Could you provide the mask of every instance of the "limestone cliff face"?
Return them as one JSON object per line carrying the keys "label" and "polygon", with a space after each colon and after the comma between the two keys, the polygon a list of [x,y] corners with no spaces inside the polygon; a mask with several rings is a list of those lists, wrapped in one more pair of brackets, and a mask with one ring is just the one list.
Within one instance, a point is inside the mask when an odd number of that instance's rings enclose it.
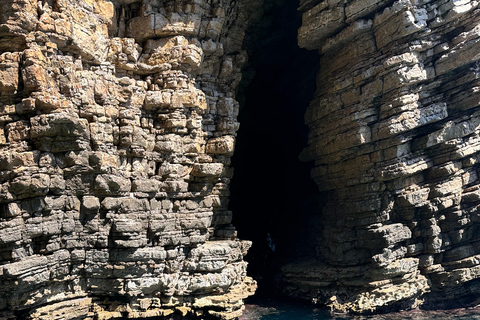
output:
{"label": "limestone cliff face", "polygon": [[328,305],[335,310],[366,312],[414,307],[447,307],[476,304],[480,291],[480,182],[479,178],[480,74],[480,12],[477,1],[424,0],[383,1],[378,0],[328,1],[303,0],[300,4],[304,21],[297,38],[301,47],[318,50],[321,56],[321,68],[317,82],[318,90],[305,117],[310,130],[309,145],[302,154],[303,159],[315,163],[312,175],[326,200],[322,213],[321,233],[317,240],[317,252],[312,259],[287,265],[283,270],[288,294]]}
{"label": "limestone cliff face", "polygon": [[233,95],[241,76],[240,68],[247,58],[241,47],[248,21],[258,6],[257,1],[197,0],[164,1],[160,0],[0,0],[0,319],[104,319],[127,317],[173,316],[230,319],[241,314],[244,298],[253,293],[256,284],[246,275],[245,255],[251,243],[238,240],[227,207],[231,175],[230,158],[234,152],[238,107]]}

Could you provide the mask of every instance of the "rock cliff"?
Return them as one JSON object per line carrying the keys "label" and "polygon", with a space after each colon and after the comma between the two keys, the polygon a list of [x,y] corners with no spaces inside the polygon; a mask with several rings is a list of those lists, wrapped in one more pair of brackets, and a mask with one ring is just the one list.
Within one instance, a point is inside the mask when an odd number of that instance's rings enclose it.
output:
{"label": "rock cliff", "polygon": [[254,292],[256,283],[246,275],[246,263],[243,259],[251,243],[238,240],[227,206],[232,169],[230,165],[237,128],[238,104],[234,98],[246,57],[241,45],[248,22],[258,10],[258,1],[196,0],[163,1],[159,0],[7,0],[0,3],[0,319],[94,319],[165,317],[232,319],[242,314],[242,300]]}
{"label": "rock cliff", "polygon": [[319,51],[321,58],[316,94],[305,116],[309,131],[309,145],[300,156],[306,161],[314,161],[313,176],[325,201],[321,215],[320,231],[316,241],[316,252],[309,258],[283,267],[286,294],[329,306],[334,311],[372,312],[420,306],[426,308],[477,305],[480,294],[480,222],[479,139],[480,13],[478,1],[428,0],[374,0],[330,1],[302,0],[303,23],[297,36],[300,47]]}
{"label": "rock cliff", "polygon": [[[231,158],[235,150],[240,104],[234,99],[246,58],[244,35],[251,20],[259,18],[261,0],[0,0],[0,320],[160,318],[234,319],[242,313],[244,299],[254,292],[256,284],[247,274],[244,258],[252,243],[239,240],[228,205],[232,175]],[[302,234],[302,259],[282,266],[282,289],[287,295],[330,307],[333,311],[368,313],[417,307],[429,308],[477,305],[480,296],[480,2],[467,0],[300,0],[299,9],[304,15],[298,34],[299,47],[319,51],[320,71],[317,77],[317,92],[304,117],[309,130],[309,143],[300,156],[304,161],[313,163],[312,176],[319,188],[321,209],[313,213],[313,205],[293,219],[305,219],[310,226],[290,233],[292,227],[303,228],[299,221],[291,222],[295,208],[290,198],[272,205],[275,191],[261,207],[289,243]],[[250,48],[263,38],[260,49],[251,49],[259,57],[250,65],[256,68],[269,61],[268,55],[279,55],[269,67],[273,71],[263,78],[291,88],[308,88],[296,76],[313,72],[298,60],[309,62],[312,56],[279,48],[283,35],[250,36]],[[265,92],[279,95],[275,97],[262,96],[255,107],[272,104],[274,108],[284,100],[293,106],[300,101],[287,90],[263,91],[262,82],[253,81],[256,96]],[[268,158],[296,139],[279,138],[291,135],[288,130],[276,135],[279,144],[270,144],[265,152],[265,142],[253,144]],[[272,123],[286,116],[251,109],[246,114]],[[265,1],[266,6],[282,6],[290,10],[291,3]],[[253,165],[261,177],[266,177],[257,160]],[[289,68],[278,69],[286,60],[295,60]],[[286,186],[296,186],[287,176]]]}

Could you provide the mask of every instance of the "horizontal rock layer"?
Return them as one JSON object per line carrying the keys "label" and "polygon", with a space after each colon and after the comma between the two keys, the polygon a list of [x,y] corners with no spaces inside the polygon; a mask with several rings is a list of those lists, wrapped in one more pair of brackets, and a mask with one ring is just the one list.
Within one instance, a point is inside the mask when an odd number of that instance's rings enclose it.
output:
{"label": "horizontal rock layer", "polygon": [[305,117],[310,130],[309,145],[302,154],[303,161],[315,161],[312,176],[326,200],[321,216],[321,233],[317,240],[317,253],[312,255],[312,259],[287,265],[283,271],[287,294],[330,306],[334,310],[365,312],[416,307],[448,307],[473,305],[480,292],[480,255],[479,176],[479,80],[480,12],[477,1],[424,0],[420,1],[399,0],[395,1],[372,0],[334,1],[303,0],[300,5],[303,15],[303,24],[298,33],[299,45],[305,48],[318,50],[321,55],[321,70],[317,79],[318,90]]}
{"label": "horizontal rock layer", "polygon": [[0,319],[100,319],[169,316],[230,319],[242,314],[242,300],[255,291],[255,282],[246,276],[246,264],[243,259],[251,243],[238,240],[227,207],[231,172],[230,159],[234,150],[238,109],[234,94],[246,55],[241,49],[245,29],[258,4],[254,1],[185,1],[13,0],[0,3]]}

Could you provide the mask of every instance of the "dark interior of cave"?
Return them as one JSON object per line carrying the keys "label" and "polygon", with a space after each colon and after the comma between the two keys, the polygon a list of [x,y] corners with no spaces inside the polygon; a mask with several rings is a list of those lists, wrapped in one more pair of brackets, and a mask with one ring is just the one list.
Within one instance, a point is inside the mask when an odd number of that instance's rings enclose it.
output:
{"label": "dark interior of cave", "polygon": [[[298,2],[289,0],[265,0],[263,7],[264,12],[261,20],[254,24],[247,32],[245,47],[249,55],[249,62],[244,69],[243,78],[237,97],[241,105],[239,116],[240,127],[237,138],[235,153],[232,159],[232,165],[235,171],[231,184],[230,208],[233,212],[233,223],[237,229],[239,238],[252,241],[253,245],[246,258],[249,264],[249,273],[258,283],[257,295],[271,295],[278,280],[279,266],[289,260],[315,251],[311,238],[315,230],[318,201],[317,196],[318,190],[310,175],[311,164],[299,162],[298,156],[307,143],[308,132],[304,122],[304,114],[315,92],[315,79],[319,66],[318,53],[299,48],[297,44],[297,31],[301,24],[301,15],[297,10]],[[269,236],[274,247],[268,241]]]}

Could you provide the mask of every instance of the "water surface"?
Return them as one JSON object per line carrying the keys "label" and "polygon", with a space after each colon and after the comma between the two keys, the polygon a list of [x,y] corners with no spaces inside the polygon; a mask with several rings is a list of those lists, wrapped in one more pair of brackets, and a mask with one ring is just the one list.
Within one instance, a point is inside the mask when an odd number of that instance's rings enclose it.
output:
{"label": "water surface", "polygon": [[239,320],[388,320],[428,320],[432,319],[439,320],[480,320],[480,308],[464,309],[459,309],[444,311],[413,311],[393,313],[373,316],[356,316],[332,315],[323,309],[309,306],[277,300],[263,299],[258,299],[246,304],[246,309],[244,315],[239,318]]}

